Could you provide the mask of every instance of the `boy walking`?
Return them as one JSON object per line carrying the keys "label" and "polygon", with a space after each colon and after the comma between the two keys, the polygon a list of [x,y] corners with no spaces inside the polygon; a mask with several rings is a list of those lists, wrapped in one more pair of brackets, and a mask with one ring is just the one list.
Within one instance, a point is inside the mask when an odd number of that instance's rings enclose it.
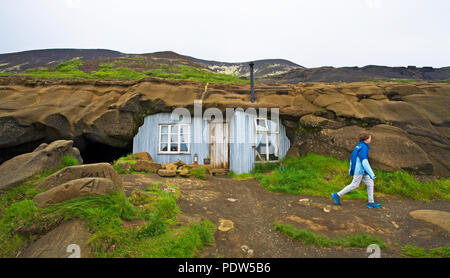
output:
{"label": "boy walking", "polygon": [[349,192],[357,188],[362,181],[366,184],[367,188],[368,198],[368,208],[379,208],[381,205],[374,202],[374,183],[375,175],[372,170],[368,160],[368,150],[370,149],[371,135],[364,132],[359,135],[359,142],[351,154],[350,163],[349,175],[354,177],[353,178],[352,182],[339,192],[337,193],[332,193],[332,197],[336,205],[340,205],[340,197]]}

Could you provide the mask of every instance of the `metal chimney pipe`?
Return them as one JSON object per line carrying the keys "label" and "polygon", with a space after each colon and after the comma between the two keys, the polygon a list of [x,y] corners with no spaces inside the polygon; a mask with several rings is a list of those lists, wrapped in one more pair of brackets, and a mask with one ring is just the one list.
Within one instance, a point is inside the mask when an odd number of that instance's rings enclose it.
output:
{"label": "metal chimney pipe", "polygon": [[254,83],[254,72],[253,74],[254,67],[253,69],[254,63],[252,62],[249,63],[250,69],[250,82],[251,98],[251,103],[254,103],[255,101]]}

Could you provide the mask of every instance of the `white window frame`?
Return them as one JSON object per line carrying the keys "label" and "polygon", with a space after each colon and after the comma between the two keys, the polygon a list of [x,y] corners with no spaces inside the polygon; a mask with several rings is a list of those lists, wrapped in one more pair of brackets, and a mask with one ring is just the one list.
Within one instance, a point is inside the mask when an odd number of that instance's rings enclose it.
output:
{"label": "white window frame", "polygon": [[[264,156],[263,154],[263,158],[265,155],[265,159],[264,162],[275,162],[279,161],[280,143],[279,121],[278,120],[277,126],[277,130],[275,131],[271,131],[268,126],[268,119],[266,118],[256,117],[254,120],[255,130],[256,134],[265,134],[264,139],[265,137],[265,144],[266,152]],[[279,152],[275,155],[279,158],[276,160],[270,160],[269,145],[269,138],[270,134],[277,134],[277,139],[278,148],[277,152]],[[265,130],[263,129],[258,129],[258,125],[257,124],[259,120],[263,120],[265,125]],[[255,163],[262,163],[262,161],[256,161],[255,159]]]}
{"label": "white window frame", "polygon": [[[190,139],[191,130],[190,132],[191,127],[190,124],[183,124],[172,123],[168,124],[159,124],[159,129],[158,134],[159,138],[158,143],[158,154],[190,154],[190,143],[191,137]],[[162,132],[162,128],[163,126],[167,126],[168,131],[163,135],[167,135],[167,142],[161,142]],[[181,142],[181,134],[182,126],[186,126],[187,128],[187,133],[182,133],[187,136],[185,137],[187,142]],[[176,142],[172,142],[172,135],[176,135],[172,132],[172,130],[173,125],[177,127],[177,131],[176,133],[177,137],[177,141]],[[180,151],[181,144],[186,144],[187,146],[187,151]],[[173,144],[176,143],[177,145],[177,151],[171,151],[171,145]],[[161,151],[162,144],[167,144],[167,151]]]}
{"label": "white window frame", "polygon": [[[267,118],[255,118],[255,128],[257,133],[261,133],[270,131],[268,129],[268,122]],[[260,125],[257,124],[259,120],[260,121],[262,120],[264,123],[265,127],[264,128],[266,129],[258,129],[258,126]]]}

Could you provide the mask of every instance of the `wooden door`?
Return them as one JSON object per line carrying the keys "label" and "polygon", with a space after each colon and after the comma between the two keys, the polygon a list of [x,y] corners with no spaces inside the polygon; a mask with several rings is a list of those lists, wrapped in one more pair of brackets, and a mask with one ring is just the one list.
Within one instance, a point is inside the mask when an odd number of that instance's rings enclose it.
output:
{"label": "wooden door", "polygon": [[210,122],[210,151],[211,165],[213,169],[229,169],[229,130],[227,122]]}

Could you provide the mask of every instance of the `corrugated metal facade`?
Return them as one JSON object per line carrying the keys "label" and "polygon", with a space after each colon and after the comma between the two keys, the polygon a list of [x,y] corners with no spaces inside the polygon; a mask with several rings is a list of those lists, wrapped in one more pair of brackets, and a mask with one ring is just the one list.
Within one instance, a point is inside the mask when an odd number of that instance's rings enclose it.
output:
{"label": "corrugated metal facade", "polygon": [[[140,127],[138,132],[133,141],[133,153],[142,152],[148,152],[156,163],[168,163],[180,160],[186,163],[193,163],[194,154],[198,154],[199,164],[203,164],[203,159],[209,156],[209,125],[207,121],[200,118],[192,118],[190,134],[190,154],[164,154],[158,153],[159,141],[159,125],[162,124],[176,123],[178,121],[171,119],[171,113],[159,113],[145,117],[143,126]],[[245,173],[249,172],[253,169],[255,161],[255,152],[252,146],[255,145],[256,137],[254,120],[255,116],[237,109],[230,123],[230,155],[229,160],[230,170],[236,173]],[[280,158],[284,158],[290,146],[290,142],[286,135],[286,129],[280,122],[279,152]],[[274,122],[268,121],[270,128]]]}
{"label": "corrugated metal facade", "polygon": [[[159,114],[149,115],[144,119],[144,123],[140,128],[133,140],[133,153],[142,152],[148,152],[152,157],[154,161],[163,164],[180,160],[188,164],[193,163],[194,154],[198,154],[199,159],[199,163],[203,163],[203,159],[209,157],[209,126],[206,120],[203,120],[199,118],[192,118],[190,134],[190,154],[162,154],[158,153],[159,141],[159,125],[164,124],[175,123],[179,121],[173,120],[170,113],[157,113]],[[196,142],[202,142],[202,132],[205,132],[204,140],[208,141],[205,143],[193,143]]]}
{"label": "corrugated metal facade", "polygon": [[[238,110],[237,109],[231,122],[230,131],[230,170],[238,174],[250,172],[253,168],[255,163],[255,152],[252,146],[256,145],[257,137],[255,130],[255,115]],[[286,135],[286,129],[280,122],[279,151],[280,159],[285,157],[290,147],[290,142]],[[269,130],[276,130],[275,122],[271,121],[268,121]]]}

